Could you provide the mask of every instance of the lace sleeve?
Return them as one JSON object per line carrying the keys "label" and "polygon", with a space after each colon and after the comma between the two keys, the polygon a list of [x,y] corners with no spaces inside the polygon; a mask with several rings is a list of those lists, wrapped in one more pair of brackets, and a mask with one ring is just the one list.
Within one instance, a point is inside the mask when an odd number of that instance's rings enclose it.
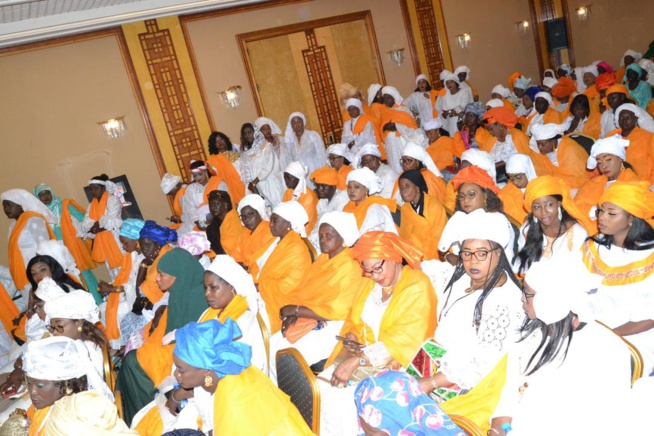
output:
{"label": "lace sleeve", "polygon": [[384,364],[388,362],[392,357],[383,343],[384,342],[377,342],[364,348],[363,352],[373,366],[379,366]]}

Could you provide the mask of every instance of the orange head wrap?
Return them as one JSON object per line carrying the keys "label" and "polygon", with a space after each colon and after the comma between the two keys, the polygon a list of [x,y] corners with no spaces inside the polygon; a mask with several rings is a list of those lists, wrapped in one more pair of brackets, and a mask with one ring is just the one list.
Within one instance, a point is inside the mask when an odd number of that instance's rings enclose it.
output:
{"label": "orange head wrap", "polygon": [[497,194],[499,193],[499,188],[495,182],[486,171],[476,166],[470,166],[460,170],[452,180],[453,188],[457,191],[461,185],[465,183],[474,183],[484,189],[488,189]]}
{"label": "orange head wrap", "polygon": [[523,74],[520,72],[515,72],[509,76],[508,82],[511,88],[513,88],[515,81]]}
{"label": "orange head wrap", "polygon": [[326,166],[318,169],[313,172],[309,178],[317,184],[322,184],[326,185],[337,186],[339,182],[338,177],[337,171],[333,168]]}
{"label": "orange head wrap", "polygon": [[492,108],[486,112],[483,116],[483,120],[489,125],[496,123],[503,125],[508,128],[514,128],[519,121],[517,116],[512,112],[503,106],[499,107]]}
{"label": "orange head wrap", "polygon": [[629,96],[629,92],[627,88],[623,85],[619,84],[615,85],[613,85],[607,88],[606,92],[606,96],[607,96],[614,93],[621,93],[627,95],[625,96]]}
{"label": "orange head wrap", "polygon": [[402,264],[403,258],[411,268],[420,269],[420,264],[424,254],[412,243],[404,239],[393,233],[377,231],[363,233],[353,248],[353,257],[360,262],[374,259],[387,260]]}
{"label": "orange head wrap", "polygon": [[553,97],[558,98],[563,98],[571,96],[575,92],[576,88],[576,84],[571,78],[567,77],[561,77],[558,82],[552,89],[552,93]]}
{"label": "orange head wrap", "polygon": [[654,227],[654,192],[650,191],[650,183],[643,181],[625,182],[617,181],[609,186],[601,197],[598,203],[600,205],[606,202],[612,203],[623,209],[629,213],[648,222],[650,226]]}
{"label": "orange head wrap", "polygon": [[553,176],[541,176],[529,182],[526,188],[524,199],[524,206],[526,211],[531,212],[533,202],[538,199],[547,196],[552,196],[557,195],[562,197],[562,206],[568,214],[574,218],[590,235],[596,234],[596,227],[590,218],[581,213],[575,204],[570,194],[570,188],[564,180]]}
{"label": "orange head wrap", "polygon": [[615,84],[616,78],[614,73],[603,73],[597,77],[595,82],[595,86],[598,91],[606,90]]}

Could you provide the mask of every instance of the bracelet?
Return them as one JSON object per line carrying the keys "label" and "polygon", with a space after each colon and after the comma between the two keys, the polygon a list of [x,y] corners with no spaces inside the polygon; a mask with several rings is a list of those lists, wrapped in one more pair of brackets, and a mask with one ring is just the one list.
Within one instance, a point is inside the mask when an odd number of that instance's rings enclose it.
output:
{"label": "bracelet", "polygon": [[487,434],[487,436],[491,434],[491,432],[494,432],[494,434],[500,435],[499,431],[496,429],[491,427],[488,431]]}
{"label": "bracelet", "polygon": [[181,401],[176,400],[174,396],[174,391],[175,390],[171,391],[171,400],[176,403],[179,404]]}
{"label": "bracelet", "polygon": [[148,268],[148,265],[147,265],[143,263],[141,263],[139,267],[140,268]]}
{"label": "bracelet", "polygon": [[438,387],[434,379],[435,375],[435,374],[431,376],[429,380],[430,380],[431,385],[434,390],[438,389]]}

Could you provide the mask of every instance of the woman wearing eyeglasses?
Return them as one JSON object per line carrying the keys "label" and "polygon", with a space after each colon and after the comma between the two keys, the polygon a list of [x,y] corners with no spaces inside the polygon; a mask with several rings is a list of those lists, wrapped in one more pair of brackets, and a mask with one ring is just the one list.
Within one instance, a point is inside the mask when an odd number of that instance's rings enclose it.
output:
{"label": "woman wearing eyeglasses", "polygon": [[350,201],[344,206],[343,211],[354,214],[361,235],[369,231],[380,231],[398,233],[391,213],[396,211],[397,204],[394,199],[385,198],[378,195],[382,188],[382,182],[373,171],[368,168],[360,168],[349,173],[347,177],[347,191]]}
{"label": "woman wearing eyeglasses", "polygon": [[[420,171],[427,185],[430,195],[442,203],[445,198],[445,192],[446,184],[442,174],[436,166],[431,157],[424,148],[419,146],[414,143],[406,143],[402,151],[402,156],[400,163],[403,171],[416,170]],[[399,186],[399,178],[395,184],[393,197],[397,200],[400,205],[405,203],[400,193]]]}
{"label": "woman wearing eyeglasses", "polygon": [[245,229],[240,234],[232,257],[247,269],[251,263],[253,254],[258,251],[261,247],[268,245],[275,237],[271,234],[269,216],[265,201],[260,195],[254,194],[248,194],[239,203],[237,209],[242,224]]}
{"label": "woman wearing eyeglasses", "polygon": [[507,159],[506,166],[506,171],[508,182],[499,192],[498,196],[503,202],[505,214],[521,225],[525,220],[527,213],[524,208],[524,193],[528,182],[537,177],[532,161],[528,155],[518,153],[511,156]]}
{"label": "woman wearing eyeglasses", "polygon": [[362,266],[362,274],[373,280],[375,284],[359,295],[339,335],[347,339],[337,345],[326,364],[326,369],[319,377],[321,393],[321,435],[347,435],[356,434],[358,429],[354,393],[356,383],[372,373],[388,367],[406,367],[425,340],[433,335],[436,325],[436,294],[428,277],[419,270],[422,253],[411,243],[394,234],[386,232],[369,232],[362,235],[354,247],[353,254]]}

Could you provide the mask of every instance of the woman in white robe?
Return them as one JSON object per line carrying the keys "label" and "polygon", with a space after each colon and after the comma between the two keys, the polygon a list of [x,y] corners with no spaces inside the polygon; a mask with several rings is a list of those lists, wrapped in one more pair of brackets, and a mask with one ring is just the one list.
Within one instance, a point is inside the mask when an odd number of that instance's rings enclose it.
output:
{"label": "woman in white robe", "polygon": [[303,163],[308,169],[309,174],[323,166],[327,157],[325,144],[320,134],[315,131],[306,129],[306,117],[300,112],[294,112],[289,117],[285,134],[284,148],[281,153],[281,159],[283,163],[287,163],[298,161]]}
{"label": "woman in white robe", "polygon": [[459,129],[457,124],[463,118],[465,108],[468,104],[473,102],[472,92],[470,87],[462,88],[460,86],[459,78],[452,73],[445,76],[444,81],[446,88],[446,94],[438,98],[436,104],[436,108],[442,121],[444,129],[448,131],[449,134],[452,138]]}
{"label": "woman in white robe", "polygon": [[375,127],[371,119],[366,123],[362,131],[358,133],[354,133],[354,130],[360,118],[364,113],[362,102],[356,98],[351,98],[346,101],[346,109],[351,118],[343,123],[343,131],[341,139],[341,142],[347,145],[350,152],[355,155],[360,148],[367,143],[376,143]]}

